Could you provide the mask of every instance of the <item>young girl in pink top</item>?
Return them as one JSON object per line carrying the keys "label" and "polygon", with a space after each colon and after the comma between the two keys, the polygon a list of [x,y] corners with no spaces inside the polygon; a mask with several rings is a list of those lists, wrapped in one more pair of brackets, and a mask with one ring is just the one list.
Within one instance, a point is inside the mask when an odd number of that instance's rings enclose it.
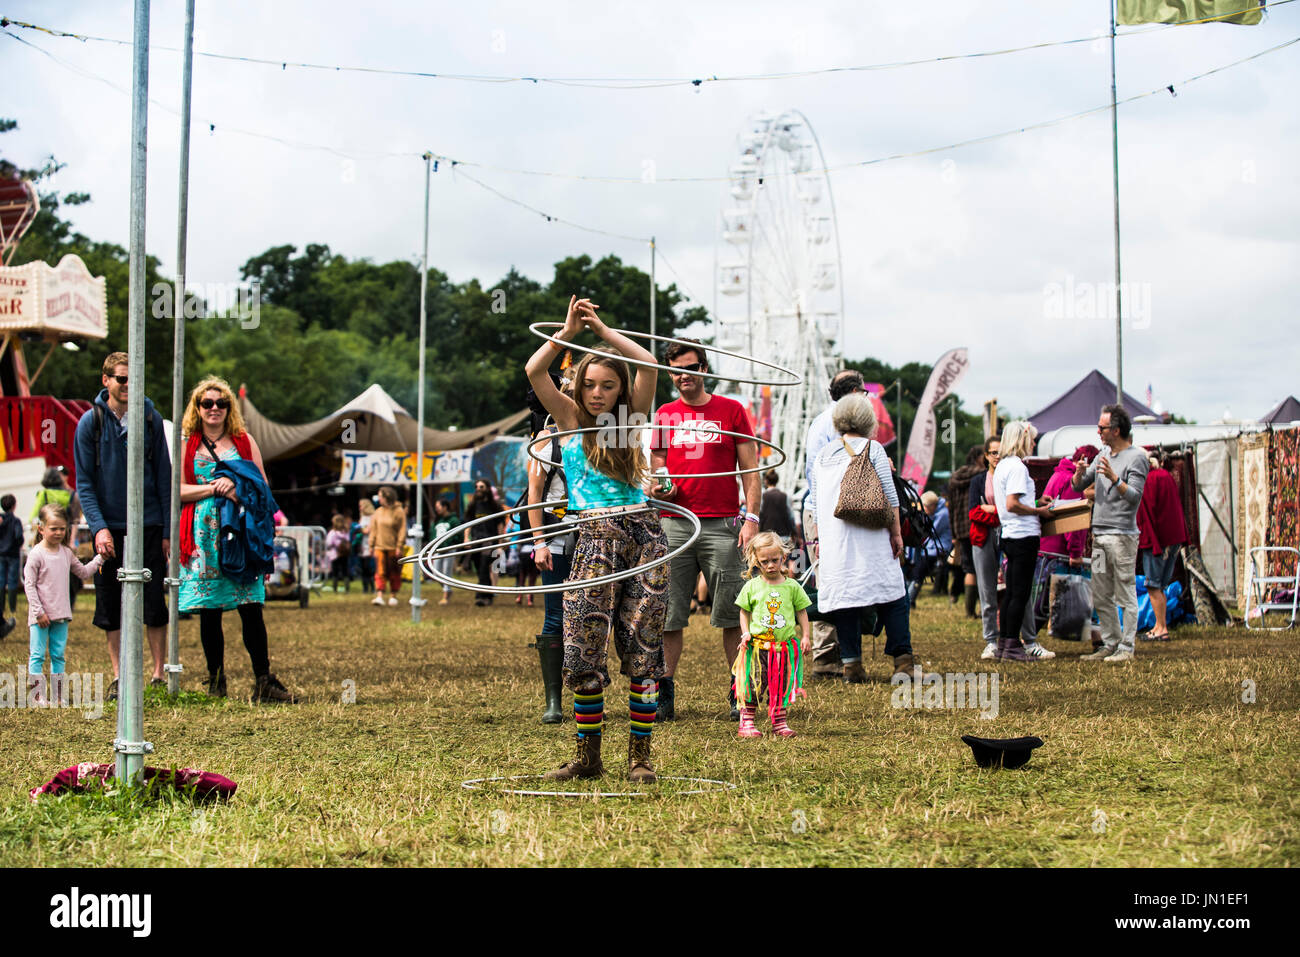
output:
{"label": "young girl in pink top", "polygon": [[[84,580],[90,580],[102,563],[102,556],[97,554],[89,563],[82,564],[71,549],[64,544],[68,531],[67,513],[63,506],[49,502],[40,509],[38,520],[41,541],[30,551],[24,573],[24,585],[29,608],[30,643],[28,690],[33,691],[32,703],[45,705],[43,666],[48,650],[52,685],[57,689],[64,672],[64,657],[71,612],[69,589],[69,572],[74,573]],[[57,701],[57,691],[52,688],[52,699]]]}

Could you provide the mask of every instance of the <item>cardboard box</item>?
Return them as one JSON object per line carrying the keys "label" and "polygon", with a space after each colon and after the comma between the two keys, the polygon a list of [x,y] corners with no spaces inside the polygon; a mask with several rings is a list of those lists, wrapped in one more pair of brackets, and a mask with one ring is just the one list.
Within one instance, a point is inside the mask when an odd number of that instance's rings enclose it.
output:
{"label": "cardboard box", "polygon": [[1088,529],[1091,524],[1092,503],[1087,499],[1054,502],[1051,508],[1054,517],[1041,520],[1042,536],[1057,535]]}

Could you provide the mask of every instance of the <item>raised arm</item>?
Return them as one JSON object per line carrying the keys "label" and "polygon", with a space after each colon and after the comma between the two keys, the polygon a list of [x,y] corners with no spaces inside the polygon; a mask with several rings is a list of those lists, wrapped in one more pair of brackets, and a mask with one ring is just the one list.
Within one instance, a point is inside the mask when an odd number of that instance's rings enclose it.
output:
{"label": "raised arm", "polygon": [[[575,403],[557,389],[549,374],[550,365],[561,348],[547,339],[528,361],[525,368],[527,376],[537,398],[552,416],[560,430],[567,431],[577,427],[577,411]],[[576,296],[572,296],[563,328],[557,333],[556,338],[566,341],[572,340],[585,326]]]}
{"label": "raised arm", "polygon": [[[594,311],[599,308],[585,299],[577,303],[587,326],[603,341],[627,358],[643,362],[656,363],[655,357],[647,350],[623,334],[606,326]],[[652,406],[657,380],[657,370],[638,366],[633,375],[630,411],[647,414]]]}

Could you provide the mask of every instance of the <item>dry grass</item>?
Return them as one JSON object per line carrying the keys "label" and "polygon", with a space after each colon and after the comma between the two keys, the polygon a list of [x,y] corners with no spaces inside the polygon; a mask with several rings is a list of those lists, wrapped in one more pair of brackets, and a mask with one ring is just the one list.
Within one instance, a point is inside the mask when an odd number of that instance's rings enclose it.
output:
{"label": "dry grass", "polygon": [[[794,740],[738,741],[724,710],[725,672],[717,633],[692,623],[679,679],[678,720],[655,730],[655,758],[661,774],[724,779],[740,786],[726,793],[684,796],[678,783],[664,782],[649,799],[532,799],[462,790],[464,778],[545,771],[570,752],[572,725],[542,726],[537,654],[526,646],[542,617],[507,600],[480,610],[463,591],[446,610],[430,604],[421,627],[409,624],[409,609],[375,609],[355,592],[320,597],[306,611],[284,602],[267,606],[274,670],[308,701],[296,707],[254,707],[234,698],[218,704],[150,702],[145,733],[157,748],[149,763],[206,768],[236,779],[240,791],[228,806],[196,809],[179,800],[140,803],[72,797],[29,803],[26,790],[80,760],[110,761],[114,716],[87,722],[79,711],[0,711],[0,866],[94,865],[784,865],[1277,866],[1297,863],[1300,749],[1300,636],[1184,627],[1170,644],[1139,644],[1139,660],[1122,666],[1077,661],[1078,644],[1049,641],[1059,658],[1030,666],[981,662],[975,625],[927,590],[913,619],[914,643],[930,671],[1000,673],[1000,714],[982,721],[976,711],[902,711],[890,707],[890,686],[816,683],[793,713]],[[965,732],[991,736],[1040,735],[1047,742],[1020,771],[981,771],[959,738]],[[627,686],[617,678],[609,691],[604,789],[623,788]],[[107,653],[83,598],[69,643],[69,669],[107,672]],[[234,614],[227,619],[231,691],[246,691],[251,676]],[[203,667],[195,621],[181,624],[186,688],[197,687]],[[25,671],[24,628],[0,644],[0,673]],[[356,704],[339,702],[345,678],[356,682]],[[1245,679],[1255,682],[1255,703],[1241,701]],[[884,679],[888,663],[877,658],[873,671]]]}

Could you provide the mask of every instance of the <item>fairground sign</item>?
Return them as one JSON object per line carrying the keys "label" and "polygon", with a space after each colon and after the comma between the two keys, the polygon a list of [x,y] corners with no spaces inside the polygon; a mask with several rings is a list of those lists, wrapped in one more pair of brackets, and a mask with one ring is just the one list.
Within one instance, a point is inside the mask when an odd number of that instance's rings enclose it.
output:
{"label": "fairground sign", "polygon": [[[340,483],[370,485],[390,483],[415,483],[417,455],[412,452],[351,451],[345,450],[342,455]],[[474,449],[465,449],[426,453],[420,471],[420,483],[425,484],[448,484],[470,481]]]}

